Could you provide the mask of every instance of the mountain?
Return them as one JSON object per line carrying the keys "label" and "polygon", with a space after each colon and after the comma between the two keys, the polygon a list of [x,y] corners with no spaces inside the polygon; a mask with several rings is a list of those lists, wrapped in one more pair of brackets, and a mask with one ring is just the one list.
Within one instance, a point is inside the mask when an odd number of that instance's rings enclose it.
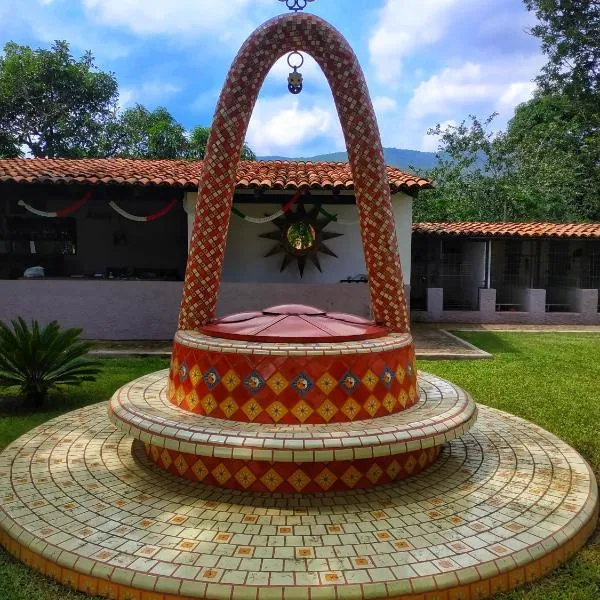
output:
{"label": "mountain", "polygon": [[[384,148],[384,156],[386,164],[402,169],[407,170],[411,167],[415,169],[429,169],[437,164],[436,154],[432,152],[423,152],[414,150],[394,148]],[[300,160],[318,162],[348,162],[347,152],[335,152],[333,153],[324,154],[308,157],[258,156],[258,160]]]}

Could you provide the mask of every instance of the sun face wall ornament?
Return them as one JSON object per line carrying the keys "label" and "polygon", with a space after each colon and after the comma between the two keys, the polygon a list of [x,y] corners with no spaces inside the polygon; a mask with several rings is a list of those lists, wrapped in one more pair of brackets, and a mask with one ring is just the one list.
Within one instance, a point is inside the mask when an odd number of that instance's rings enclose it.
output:
{"label": "sun face wall ornament", "polygon": [[323,230],[332,222],[328,219],[319,219],[320,204],[315,204],[308,213],[304,205],[300,203],[295,211],[289,211],[272,222],[279,230],[258,235],[262,238],[277,241],[276,245],[265,254],[265,258],[282,253],[284,254],[279,272],[283,272],[288,265],[295,260],[298,266],[300,277],[303,277],[304,270],[308,258],[321,273],[322,269],[318,256],[318,252],[337,258],[337,256],[324,242],[330,239],[340,237],[344,234]]}

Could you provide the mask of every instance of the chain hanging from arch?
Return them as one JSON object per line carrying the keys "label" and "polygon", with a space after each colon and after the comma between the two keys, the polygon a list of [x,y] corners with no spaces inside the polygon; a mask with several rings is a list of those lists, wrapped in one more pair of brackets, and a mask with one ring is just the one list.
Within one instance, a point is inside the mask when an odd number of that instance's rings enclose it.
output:
{"label": "chain hanging from arch", "polygon": [[[301,93],[303,86],[303,76],[298,70],[304,64],[304,57],[299,51],[292,51],[287,58],[287,62],[290,68],[294,70],[288,74],[288,90],[295,95]],[[294,64],[294,59],[297,64]]]}

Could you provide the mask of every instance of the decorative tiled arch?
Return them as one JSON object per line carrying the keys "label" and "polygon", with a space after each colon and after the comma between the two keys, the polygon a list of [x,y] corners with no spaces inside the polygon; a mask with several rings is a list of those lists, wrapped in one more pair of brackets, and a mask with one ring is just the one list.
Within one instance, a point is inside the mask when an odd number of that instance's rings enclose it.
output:
{"label": "decorative tiled arch", "polygon": [[268,71],[280,56],[294,50],[304,51],[312,56],[321,67],[330,85],[344,133],[354,180],[364,255],[367,267],[372,308],[375,321],[388,327],[396,333],[409,330],[402,275],[389,189],[378,126],[364,76],[354,52],[343,36],[327,22],[312,14],[287,14],[271,19],[255,30],[242,46],[231,67],[219,99],[208,143],[199,191],[179,319],[179,329],[197,329],[214,318],[235,183],[235,173],[248,124],[257,96]]}

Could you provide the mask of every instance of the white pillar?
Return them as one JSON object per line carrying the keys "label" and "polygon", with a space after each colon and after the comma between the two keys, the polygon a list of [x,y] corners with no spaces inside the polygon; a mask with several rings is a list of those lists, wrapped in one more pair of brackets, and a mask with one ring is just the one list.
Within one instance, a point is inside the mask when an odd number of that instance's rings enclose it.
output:
{"label": "white pillar", "polygon": [[197,192],[185,192],[183,199],[183,208],[186,213],[187,217],[187,229],[188,251],[190,245],[194,222],[195,214],[195,207],[197,199]]}
{"label": "white pillar", "polygon": [[413,201],[412,197],[403,192],[399,192],[391,196],[392,207],[395,223],[396,234],[398,242],[398,247],[400,254],[403,277],[405,285],[410,285],[411,277],[411,249],[412,227],[412,205]]}

